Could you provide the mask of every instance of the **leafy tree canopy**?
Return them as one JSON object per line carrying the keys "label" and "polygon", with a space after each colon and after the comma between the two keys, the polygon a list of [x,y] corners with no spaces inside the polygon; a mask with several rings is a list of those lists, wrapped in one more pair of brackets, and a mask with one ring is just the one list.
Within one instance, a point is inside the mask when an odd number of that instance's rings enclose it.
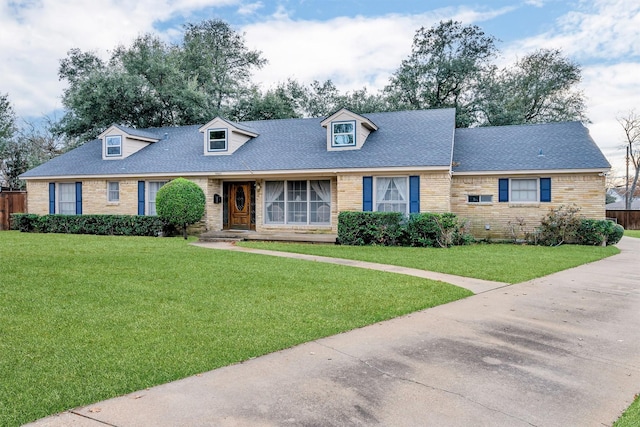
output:
{"label": "leafy tree canopy", "polygon": [[59,77],[69,84],[62,95],[66,113],[55,129],[60,134],[84,140],[92,139],[114,122],[137,128],[203,124],[218,115],[235,121],[327,116],[343,107],[358,113],[411,109],[456,108],[456,127],[500,125],[586,119],[583,94],[574,88],[580,80],[580,67],[562,55],[559,50],[541,50],[527,54],[513,65],[500,69],[493,62],[499,53],[494,36],[487,35],[477,26],[448,20],[429,28],[420,28],[415,33],[411,53],[400,65],[383,91],[372,92],[366,88],[342,93],[331,80],[303,84],[291,79],[265,90],[251,81],[252,72],[267,63],[260,52],[248,48],[242,35],[221,20],[208,20],[197,24],[187,24],[180,44],[168,44],[151,34],[140,35],[130,46],[118,46],[106,63],[94,53],[72,49],[60,63]]}
{"label": "leafy tree canopy", "polygon": [[403,61],[400,67],[392,77],[386,91],[396,109],[419,109],[452,107],[456,108],[456,119],[458,127],[466,127],[473,123],[473,96],[482,75],[491,65],[490,61],[496,54],[495,37],[486,35],[477,25],[464,26],[459,22],[449,20],[431,28],[419,28],[414,37],[411,55]]}
{"label": "leafy tree canopy", "polygon": [[494,67],[485,75],[479,89],[478,105],[480,124],[494,126],[530,123],[538,123],[558,121],[586,120],[584,98],[582,93],[573,87],[581,80],[581,71],[579,66],[562,55],[559,50],[542,49],[527,55],[510,67],[498,70]]}
{"label": "leafy tree canopy", "polygon": [[57,131],[70,137],[92,139],[114,122],[137,128],[194,124],[206,122],[217,115],[227,115],[238,101],[251,93],[250,77],[253,70],[262,67],[266,62],[259,51],[251,51],[246,47],[243,35],[237,33],[225,22],[218,20],[208,20],[201,23],[186,25],[182,43],[175,45],[166,44],[156,36],[149,34],[139,36],[130,47],[119,46],[114,50],[109,61],[104,63],[95,53],[72,49],[60,63],[59,77],[69,84],[64,91],[62,101],[67,111],[57,127]]}

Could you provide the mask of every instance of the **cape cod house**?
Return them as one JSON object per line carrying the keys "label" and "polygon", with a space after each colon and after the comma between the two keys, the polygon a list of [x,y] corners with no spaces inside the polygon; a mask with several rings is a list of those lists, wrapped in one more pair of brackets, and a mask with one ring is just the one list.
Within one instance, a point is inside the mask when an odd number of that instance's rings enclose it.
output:
{"label": "cape cod house", "polygon": [[204,190],[207,202],[204,223],[208,230],[238,229],[280,232],[336,233],[338,212],[345,211],[453,212],[468,220],[473,234],[482,239],[507,237],[509,224],[519,218],[533,229],[549,208],[570,204],[579,205],[582,215],[599,220],[605,217],[605,174],[611,167],[581,122],[455,129],[455,109],[443,109],[374,113],[361,115],[342,109],[326,118],[269,120],[235,123],[218,117],[201,126],[136,129],[112,125],[96,139],[23,174],[28,190],[28,212],[38,214],[124,214],[155,215],[155,194],[163,184],[176,177],[184,177],[195,182]]}

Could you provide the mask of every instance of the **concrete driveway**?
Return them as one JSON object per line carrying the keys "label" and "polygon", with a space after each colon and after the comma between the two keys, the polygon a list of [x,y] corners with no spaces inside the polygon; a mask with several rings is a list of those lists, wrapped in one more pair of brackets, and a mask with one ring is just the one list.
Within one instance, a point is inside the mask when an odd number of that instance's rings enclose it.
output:
{"label": "concrete driveway", "polygon": [[539,279],[483,292],[470,298],[285,350],[238,364],[82,408],[35,422],[36,426],[363,426],[610,426],[640,391],[640,239],[622,238],[619,255]]}

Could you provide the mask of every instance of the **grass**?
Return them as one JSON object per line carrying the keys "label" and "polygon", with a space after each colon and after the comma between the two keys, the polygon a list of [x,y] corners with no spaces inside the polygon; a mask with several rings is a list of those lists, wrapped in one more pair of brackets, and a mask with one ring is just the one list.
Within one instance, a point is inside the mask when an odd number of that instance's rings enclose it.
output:
{"label": "grass", "polygon": [[241,242],[240,245],[253,248],[335,257],[401,266],[507,283],[518,283],[597,260],[619,253],[619,249],[613,246],[605,247],[566,245],[552,248],[537,246],[502,244],[483,244],[453,247],[448,249],[374,246],[348,246],[292,243],[260,242]]}
{"label": "grass", "polygon": [[634,401],[618,420],[614,423],[613,427],[635,427],[640,426],[640,399],[638,395],[636,395]]}
{"label": "grass", "polygon": [[629,237],[640,238],[640,230],[625,230],[624,235]]}
{"label": "grass", "polygon": [[446,284],[412,277],[326,264],[227,251],[219,251],[187,245],[182,239],[36,234],[1,232],[0,238],[0,426],[15,426],[52,414],[223,366],[305,342],[469,296],[469,291]]}

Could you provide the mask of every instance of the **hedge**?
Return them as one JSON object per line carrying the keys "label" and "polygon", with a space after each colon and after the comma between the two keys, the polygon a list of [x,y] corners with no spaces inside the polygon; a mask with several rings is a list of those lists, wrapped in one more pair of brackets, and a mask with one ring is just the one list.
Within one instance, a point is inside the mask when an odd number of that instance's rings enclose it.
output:
{"label": "hedge", "polygon": [[157,216],[119,215],[65,215],[57,214],[40,216],[33,214],[12,214],[12,229],[24,232],[53,233],[80,234],[107,235],[150,236],[157,236],[164,232],[165,234],[169,231],[164,223]]}
{"label": "hedge", "polygon": [[604,246],[609,245],[614,245],[620,241],[624,234],[624,227],[609,220],[604,220],[582,219],[576,233],[576,239],[578,244],[585,245],[600,245]]}
{"label": "hedge", "polygon": [[338,234],[337,243],[347,245],[422,246],[441,247],[447,247],[458,244],[463,244],[472,240],[470,236],[464,232],[464,226],[457,216],[452,213],[437,214],[433,213],[427,213],[413,214],[408,217],[401,213],[395,212],[354,212],[346,211],[340,213],[338,217]]}

